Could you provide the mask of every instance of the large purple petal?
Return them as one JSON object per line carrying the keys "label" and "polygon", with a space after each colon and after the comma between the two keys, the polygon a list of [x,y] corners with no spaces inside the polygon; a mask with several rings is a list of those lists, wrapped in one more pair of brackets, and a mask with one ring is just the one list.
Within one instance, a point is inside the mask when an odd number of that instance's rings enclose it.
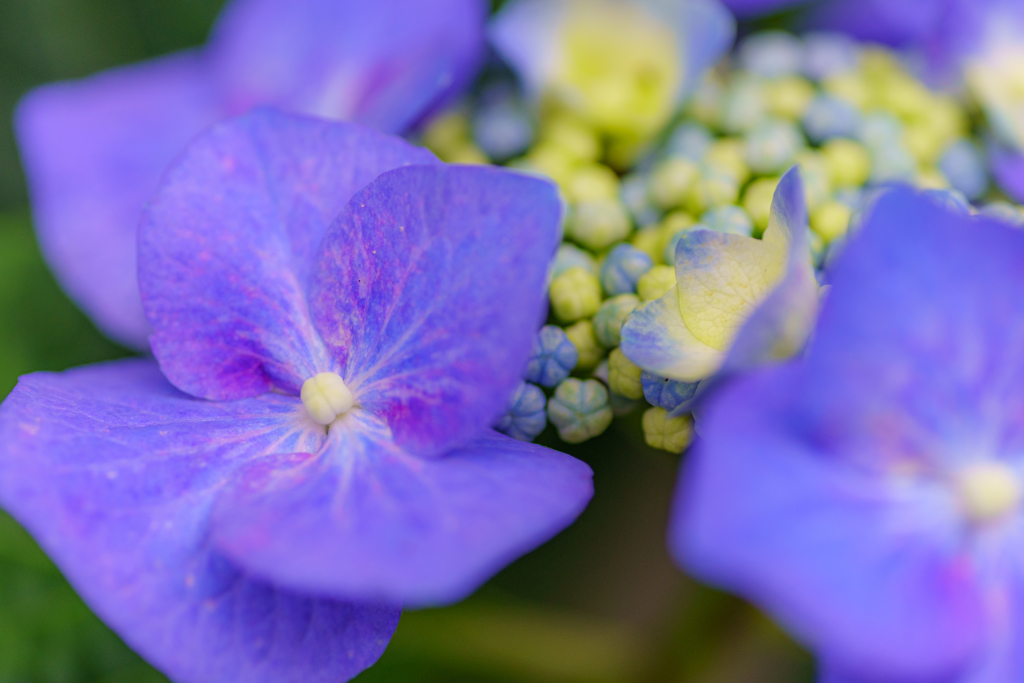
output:
{"label": "large purple petal", "polygon": [[316,461],[285,459],[257,463],[216,505],[211,541],[241,566],[283,585],[322,594],[357,595],[370,599],[419,605],[449,602],[462,598],[508,562],[548,539],[575,519],[593,495],[590,467],[567,455],[491,432],[435,460],[410,456],[392,443],[387,426],[367,413],[356,410],[342,425],[334,424],[323,457]]}
{"label": "large purple petal", "polygon": [[476,436],[502,413],[531,352],[537,324],[543,315],[547,266],[559,239],[561,207],[556,188],[547,181],[500,169],[469,166],[415,166],[386,173],[353,198],[326,235],[319,259],[312,302],[315,325],[344,371],[343,376],[362,406],[387,420],[399,444],[418,455],[436,454]]}
{"label": "large purple petal", "polygon": [[712,396],[701,415],[702,434],[684,470],[670,530],[670,543],[678,559],[699,576],[741,594],[767,608],[824,659],[866,681],[937,681],[956,671],[973,657],[986,633],[981,594],[967,549],[961,543],[963,528],[956,500],[941,484],[916,483],[832,455],[832,441],[815,430],[800,406],[802,390],[816,375],[803,375],[801,366],[782,366],[742,377]]}
{"label": "large purple petal", "polygon": [[28,181],[39,239],[44,255],[64,289],[93,319],[102,330],[117,341],[138,349],[146,349],[149,329],[140,305],[136,271],[136,229],[143,205],[156,190],[161,172],[197,131],[219,118],[217,98],[207,77],[205,60],[196,53],[183,53],[155,61],[113,70],[84,80],[44,86],[30,93],[19,105],[15,121],[19,145]]}
{"label": "large purple petal", "polygon": [[309,376],[336,368],[311,324],[305,291],[317,249],[328,225],[354,193],[384,171],[411,163],[432,164],[434,156],[401,140],[352,125],[304,118],[268,110],[259,110],[216,126],[195,141],[168,171],[157,195],[145,211],[139,234],[139,279],[144,308],[154,331],[150,342],[163,371],[175,386],[196,396],[215,399],[232,399],[258,395],[274,387],[295,393]]}
{"label": "large purple petal", "polygon": [[908,189],[898,189],[881,196],[860,232],[851,238],[830,271],[831,290],[824,305],[808,362],[816,376],[829,377],[829,382],[809,384],[807,401],[852,451],[861,451],[869,443],[873,453],[889,453],[890,457],[950,464],[986,448],[995,453],[1016,452],[1024,443],[1024,233],[997,221],[953,212]]}
{"label": "large purple petal", "polygon": [[238,402],[214,403],[193,399],[169,386],[153,362],[133,360],[88,367],[59,374],[41,373],[24,377],[0,409],[0,502],[31,532],[89,604],[135,649],[174,679],[191,683],[309,681],[326,683],[347,680],[378,659],[398,621],[399,609],[318,598],[286,590],[252,577],[211,549],[207,541],[208,518],[215,496],[241,465],[267,453],[316,451],[323,439],[323,430],[309,422],[298,399],[273,394]]}
{"label": "large purple petal", "polygon": [[988,147],[988,154],[992,172],[1000,188],[1016,202],[1024,202],[1024,155],[1020,152],[992,142]]}
{"label": "large purple petal", "polygon": [[807,0],[721,0],[723,4],[727,7],[739,18],[757,17],[758,15],[768,14],[792,7],[807,4]]}
{"label": "large purple petal", "polygon": [[465,87],[483,62],[486,4],[480,0],[289,0],[248,0],[232,4],[217,27],[211,47],[229,109],[240,113],[255,104],[270,103],[288,110],[360,123],[388,132],[400,133],[449,95]]}
{"label": "large purple petal", "polygon": [[846,33],[861,40],[885,43],[894,46],[903,46],[925,40],[937,30],[949,3],[938,0],[825,0],[810,4],[806,23],[813,27]]}

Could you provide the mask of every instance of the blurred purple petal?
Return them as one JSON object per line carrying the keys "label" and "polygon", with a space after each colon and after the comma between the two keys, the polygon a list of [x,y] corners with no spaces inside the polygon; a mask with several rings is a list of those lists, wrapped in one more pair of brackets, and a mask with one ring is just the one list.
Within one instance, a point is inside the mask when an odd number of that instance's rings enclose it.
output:
{"label": "blurred purple petal", "polygon": [[62,286],[108,336],[135,349],[146,349],[149,330],[141,309],[136,272],[136,229],[143,204],[155,193],[161,171],[195,133],[218,118],[218,98],[207,76],[207,62],[199,53],[183,53],[150,62],[112,70],[81,81],[47,85],[32,92],[20,103],[16,115],[16,129],[33,206],[34,219],[42,251]]}
{"label": "blurred purple petal", "polygon": [[273,683],[286,680],[325,683],[347,680],[377,660],[397,624],[400,609],[317,598],[277,588],[249,575],[212,550],[207,543],[207,520],[216,494],[242,463],[265,452],[316,451],[324,433],[307,421],[298,401],[273,394],[229,404],[194,400],[169,386],[153,362],[132,360],[99,365],[58,374],[40,373],[24,377],[0,410],[0,502],[27,527],[83,597],[133,648],[176,680],[210,683],[233,680]]}
{"label": "blurred purple petal", "polygon": [[485,5],[481,0],[378,0],[238,0],[227,7],[207,48],[114,70],[80,81],[44,86],[25,97],[17,112],[18,140],[27,175],[39,237],[47,259],[65,290],[112,338],[140,350],[146,348],[149,328],[141,309],[136,276],[136,232],[143,206],[156,190],[161,174],[194,135],[213,123],[257,105],[272,105],[288,111],[357,121],[386,131],[401,132],[466,87],[482,62]]}
{"label": "blurred purple petal", "polygon": [[1024,155],[1020,152],[992,142],[988,147],[988,156],[992,173],[998,185],[1010,198],[1019,203],[1024,203]]}
{"label": "blurred purple petal", "polygon": [[194,143],[168,171],[159,194],[147,208],[139,236],[140,285],[145,309],[153,328],[152,347],[164,373],[178,388],[203,398],[228,399],[258,395],[275,387],[297,394],[304,380],[319,372],[337,369],[312,325],[305,295],[316,251],[329,224],[354,193],[384,171],[409,163],[432,163],[431,153],[361,127],[285,115],[271,110],[260,110],[214,128]]}
{"label": "blurred purple petal", "polygon": [[739,18],[755,17],[780,11],[794,7],[807,4],[809,0],[722,0],[723,4]]}
{"label": "blurred purple petal", "polygon": [[568,456],[491,432],[439,458],[426,460],[406,454],[390,441],[387,426],[367,413],[358,412],[332,431],[323,458],[310,462],[287,459],[258,461],[217,503],[211,541],[242,566],[282,584],[320,594],[353,595],[414,605],[436,604],[461,599],[502,566],[552,536],[575,519],[593,494],[590,467]]}
{"label": "blurred purple petal", "polygon": [[387,132],[400,133],[419,120],[429,108],[466,87],[483,61],[486,4],[480,0],[373,0],[248,0],[230,5],[216,28],[210,48],[229,112],[240,113],[255,105],[271,103],[287,110],[359,123]]}
{"label": "blurred purple petal", "polygon": [[386,173],[354,197],[328,232],[318,262],[312,299],[313,319],[331,353],[345,369],[344,377],[362,406],[388,421],[397,443],[416,455],[430,455],[467,441],[491,424],[504,410],[530,354],[538,320],[544,315],[547,266],[557,246],[562,208],[556,187],[547,181],[504,170],[471,166],[415,166]]}
{"label": "blurred purple petal", "polygon": [[980,644],[983,632],[982,599],[966,553],[956,551],[959,528],[954,501],[939,497],[930,489],[888,485],[884,476],[822,452],[818,437],[801,422],[797,373],[789,368],[766,370],[738,380],[713,395],[701,412],[701,436],[684,469],[670,531],[670,543],[678,561],[702,578],[739,593],[768,609],[822,658],[858,675],[852,680],[941,680],[964,664]]}
{"label": "blurred purple petal", "polygon": [[937,30],[949,2],[945,0],[826,0],[810,5],[805,22],[815,28],[845,32],[860,40],[884,43],[893,46],[904,46],[925,40]]}

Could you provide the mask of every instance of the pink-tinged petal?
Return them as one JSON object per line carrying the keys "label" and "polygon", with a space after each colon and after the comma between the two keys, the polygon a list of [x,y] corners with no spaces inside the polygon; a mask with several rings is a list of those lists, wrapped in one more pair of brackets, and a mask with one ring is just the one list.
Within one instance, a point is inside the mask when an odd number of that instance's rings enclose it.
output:
{"label": "pink-tinged petal", "polygon": [[897,473],[873,471],[834,454],[827,435],[818,434],[801,414],[802,388],[815,375],[800,375],[801,368],[784,366],[739,378],[711,395],[701,412],[701,435],[682,474],[670,531],[670,544],[678,560],[698,576],[740,594],[766,608],[823,659],[866,681],[938,681],[959,671],[977,655],[986,631],[980,582],[961,539],[963,530],[957,502],[944,487],[900,478]]}
{"label": "pink-tinged petal", "polygon": [[152,361],[131,360],[92,366],[59,374],[40,373],[24,377],[0,409],[0,503],[29,530],[87,602],[132,647],[175,680],[197,683],[306,681],[328,683],[348,680],[378,659],[398,622],[399,608],[323,598],[281,588],[250,575],[212,549],[208,542],[208,520],[216,495],[244,464],[273,453],[315,451],[323,440],[323,431],[308,421],[298,399],[272,394],[242,401],[215,403],[194,399],[172,388]]}
{"label": "pink-tinged petal", "polygon": [[455,93],[464,89],[482,64],[484,56],[484,24],[487,8],[482,0],[291,0],[249,0],[232,4],[216,28],[210,50],[230,110],[240,113],[255,104],[273,104],[286,110],[355,122],[387,132],[401,133]]}
{"label": "pink-tinged petal", "polygon": [[297,394],[304,380],[317,373],[337,369],[311,323],[306,290],[317,249],[329,224],[354,193],[383,172],[409,163],[434,163],[434,156],[401,140],[354,125],[310,119],[267,110],[258,110],[213,127],[193,142],[167,172],[155,198],[146,209],[139,233],[139,279],[144,308],[154,331],[150,342],[166,376],[179,388],[196,396],[214,399],[233,399],[258,395],[273,387]]}
{"label": "pink-tinged petal", "polygon": [[136,230],[144,204],[156,191],[161,173],[194,134],[220,117],[216,94],[207,76],[205,59],[197,53],[182,53],[150,62],[121,68],[78,81],[47,85],[30,92],[18,106],[15,119],[16,133],[32,199],[34,218],[43,253],[65,291],[84,309],[107,335],[135,349],[146,349],[150,330],[139,302],[136,260]]}
{"label": "pink-tinged petal", "polygon": [[433,165],[402,168],[382,175],[352,199],[327,233],[318,261],[312,300],[313,320],[361,405],[389,422],[397,443],[416,455],[430,456],[475,437],[502,414],[531,353],[538,320],[543,316],[548,263],[558,243],[562,208],[555,186],[544,180],[492,167]]}
{"label": "pink-tinged petal", "polygon": [[576,518],[592,496],[591,470],[587,465],[567,455],[491,432],[439,458],[425,459],[408,455],[391,442],[387,426],[361,410],[332,427],[330,439],[321,459],[283,458],[258,462],[217,502],[212,529],[212,542],[241,566],[283,585],[322,594],[350,595],[410,605],[430,605],[460,600],[507,563],[553,536]]}

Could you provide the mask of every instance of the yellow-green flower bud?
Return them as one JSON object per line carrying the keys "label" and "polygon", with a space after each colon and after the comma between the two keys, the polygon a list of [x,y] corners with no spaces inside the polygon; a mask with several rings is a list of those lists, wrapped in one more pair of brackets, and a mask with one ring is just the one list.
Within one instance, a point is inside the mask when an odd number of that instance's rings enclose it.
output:
{"label": "yellow-green flower bud", "polygon": [[863,145],[847,139],[834,139],[822,146],[821,150],[833,187],[860,187],[866,182],[871,172],[871,158],[869,153]]}
{"label": "yellow-green flower bud", "polygon": [[604,356],[604,351],[595,333],[593,323],[589,320],[581,320],[565,329],[565,333],[576,349],[578,354],[577,369],[582,370],[588,370],[596,367]]}
{"label": "yellow-green flower bud", "polygon": [[601,287],[598,277],[584,268],[576,265],[552,280],[549,293],[552,308],[556,317],[563,322],[571,322],[590,317],[597,311],[601,303]]}
{"label": "yellow-green flower bud", "polygon": [[542,142],[557,147],[567,156],[574,161],[596,161],[600,156],[602,147],[595,131],[579,120],[563,114],[553,116],[543,122],[539,137]]}
{"label": "yellow-green flower bud", "polygon": [[814,86],[805,78],[797,76],[787,76],[769,83],[765,92],[767,100],[768,111],[776,116],[791,120],[798,120],[803,116],[814,96],[815,92]]}
{"label": "yellow-green flower bud", "polygon": [[629,360],[617,347],[608,356],[608,386],[615,393],[630,399],[639,399],[643,397],[643,387],[641,381],[641,369]]}
{"label": "yellow-green flower bud", "polygon": [[456,109],[437,116],[429,123],[422,137],[423,144],[441,158],[444,159],[460,147],[467,144],[471,144],[471,135],[469,118],[465,111]]}
{"label": "yellow-green flower bud", "polygon": [[852,212],[848,206],[834,199],[823,204],[810,214],[810,227],[828,243],[845,234],[848,228]]}
{"label": "yellow-green flower bud", "polygon": [[757,179],[749,185],[744,194],[742,202],[742,206],[747,212],[753,221],[757,232],[763,232],[767,227],[769,220],[772,201],[779,179],[773,177]]}
{"label": "yellow-green flower bud", "polygon": [[862,111],[868,108],[871,101],[871,90],[863,75],[856,72],[847,72],[832,76],[824,81],[823,86],[827,92],[849,102]]}
{"label": "yellow-green flower bud", "polygon": [[660,407],[653,407],[644,412],[642,423],[646,443],[651,447],[675,453],[680,453],[689,445],[692,435],[692,424],[689,416],[669,417],[668,411]]}
{"label": "yellow-green flower bud", "polygon": [[671,265],[656,265],[638,280],[637,293],[642,301],[649,301],[657,299],[669,292],[676,284],[675,268]]}
{"label": "yellow-green flower bud", "polygon": [[700,173],[696,164],[690,160],[680,157],[672,157],[662,162],[655,168],[651,178],[651,196],[657,205],[667,209],[677,207],[683,204],[692,185],[699,179]]}
{"label": "yellow-green flower bud", "polygon": [[750,170],[746,162],[746,150],[744,140],[736,138],[723,138],[712,143],[705,156],[704,162],[707,166],[732,176],[741,185],[750,178]]}
{"label": "yellow-green flower bud", "polygon": [[547,143],[543,143],[530,150],[521,163],[511,164],[517,166],[524,166],[529,169],[547,176],[560,186],[567,184],[570,178],[576,162],[559,147]]}
{"label": "yellow-green flower bud", "polygon": [[611,199],[597,199],[580,202],[574,207],[566,227],[566,234],[573,240],[594,251],[599,251],[625,239],[631,230],[631,223],[627,210],[618,198]]}
{"label": "yellow-green flower bud", "polygon": [[596,200],[611,200],[619,196],[619,178],[609,167],[599,164],[587,164],[579,166],[572,171],[563,189],[568,200],[574,203]]}

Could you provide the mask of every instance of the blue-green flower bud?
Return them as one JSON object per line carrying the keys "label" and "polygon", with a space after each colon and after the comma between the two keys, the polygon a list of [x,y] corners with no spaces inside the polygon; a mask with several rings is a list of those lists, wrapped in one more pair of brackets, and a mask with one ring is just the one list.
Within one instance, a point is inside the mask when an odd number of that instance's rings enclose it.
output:
{"label": "blue-green flower bud", "polygon": [[651,256],[629,244],[619,244],[611,250],[600,267],[600,279],[605,291],[611,296],[635,292],[638,279],[654,266]]}
{"label": "blue-green flower bud", "polygon": [[608,391],[602,383],[594,379],[582,380],[570,378],[562,382],[557,388],[547,407],[548,417],[555,426],[562,440],[571,443],[578,443],[597,436],[607,429],[613,418],[613,413],[609,403]]}
{"label": "blue-green flower bud", "polygon": [[691,400],[694,396],[698,386],[698,382],[683,382],[663,377],[647,371],[643,371],[640,378],[644,396],[651,405],[662,408],[669,412],[673,411],[683,403]]}
{"label": "blue-green flower bud", "polygon": [[525,373],[527,381],[549,387],[553,387],[565,379],[577,364],[579,355],[575,346],[569,339],[565,331],[556,326],[548,325],[542,327],[535,338],[530,359]]}
{"label": "blue-green flower bud", "polygon": [[604,301],[593,318],[594,331],[600,343],[606,347],[618,346],[620,339],[621,328],[626,318],[640,303],[640,299],[632,294],[622,294]]}
{"label": "blue-green flower bud", "polygon": [[588,252],[572,244],[564,243],[558,247],[552,267],[552,278],[556,278],[571,268],[576,267],[581,267],[585,270],[597,275],[598,269],[594,257]]}
{"label": "blue-green flower bud", "polygon": [[495,429],[509,436],[524,441],[532,441],[544,428],[547,422],[547,414],[545,409],[546,399],[542,390],[533,384],[522,381],[509,400],[507,413],[502,416],[496,424]]}
{"label": "blue-green flower bud", "polygon": [[746,136],[746,159],[749,166],[754,172],[762,175],[780,173],[789,168],[795,161],[797,155],[805,145],[805,141],[799,129],[792,123],[775,119],[769,119],[756,125]]}

